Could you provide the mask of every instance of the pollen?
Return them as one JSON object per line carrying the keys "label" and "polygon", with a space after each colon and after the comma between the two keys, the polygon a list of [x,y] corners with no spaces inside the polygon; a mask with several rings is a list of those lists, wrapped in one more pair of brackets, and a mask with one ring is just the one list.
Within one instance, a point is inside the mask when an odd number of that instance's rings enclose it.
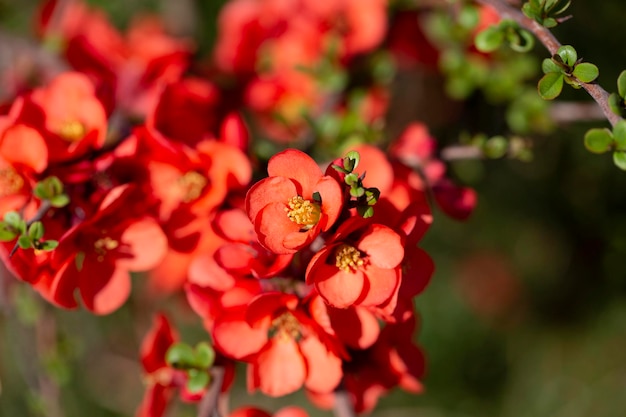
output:
{"label": "pollen", "polygon": [[319,205],[309,200],[304,199],[300,196],[295,196],[290,199],[285,210],[290,220],[305,229],[309,229],[319,222],[321,211]]}
{"label": "pollen", "polygon": [[273,320],[269,329],[269,338],[278,338],[285,339],[289,338],[297,341],[301,339],[302,335],[300,322],[297,319],[291,312],[285,312]]}
{"label": "pollen", "polygon": [[58,132],[59,135],[64,139],[71,142],[75,142],[81,140],[85,136],[86,132],[86,127],[79,121],[74,120],[72,121],[68,121],[62,124]]}
{"label": "pollen", "polygon": [[354,273],[359,268],[363,266],[365,262],[361,255],[360,251],[356,248],[347,244],[343,244],[336,250],[335,255],[335,265],[340,269],[346,272],[350,272]]}
{"label": "pollen", "polygon": [[207,184],[207,180],[206,177],[199,173],[194,171],[190,171],[178,178],[178,185],[183,192],[183,202],[187,203],[192,201],[196,199],[201,195],[204,188]]}
{"label": "pollen", "polygon": [[23,188],[24,182],[23,178],[14,170],[11,168],[0,169],[0,197],[3,197],[15,194]]}
{"label": "pollen", "polygon": [[98,261],[102,261],[104,259],[104,255],[108,252],[115,249],[119,246],[119,242],[107,236],[97,240],[94,244],[95,253],[99,256],[97,257]]}

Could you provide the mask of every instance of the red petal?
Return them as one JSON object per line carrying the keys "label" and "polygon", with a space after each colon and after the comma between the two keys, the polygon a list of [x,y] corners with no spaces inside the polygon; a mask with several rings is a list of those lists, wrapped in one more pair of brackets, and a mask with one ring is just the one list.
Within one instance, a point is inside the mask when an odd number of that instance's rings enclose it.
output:
{"label": "red petal", "polygon": [[14,164],[22,164],[36,172],[39,173],[46,169],[48,162],[48,150],[44,140],[39,132],[25,125],[18,124],[11,127],[5,131],[0,144],[0,154],[8,161]]}
{"label": "red petal", "polygon": [[394,295],[398,289],[400,284],[401,272],[399,268],[393,269],[387,269],[379,268],[373,265],[366,266],[365,274],[367,277],[366,291],[365,296],[357,301],[359,305],[368,306],[377,306],[382,304],[389,300]]}
{"label": "red petal", "polygon": [[341,359],[329,352],[325,345],[316,337],[310,336],[300,342],[300,348],[307,361],[308,367],[308,371],[305,383],[306,388],[316,392],[330,392],[337,387],[343,375]]}
{"label": "red petal", "polygon": [[[296,252],[301,247],[307,244],[310,236],[307,232],[299,232],[300,228],[297,224],[290,220],[285,211],[285,203],[270,203],[259,212],[255,222],[255,227],[261,244],[269,250],[277,254],[287,254]],[[285,241],[289,246],[285,247]],[[296,234],[293,236],[288,236],[291,234]]]}
{"label": "red petal", "polygon": [[258,378],[260,391],[269,396],[274,397],[279,397],[294,392],[303,386],[306,376],[306,366],[297,344],[294,340],[288,337],[280,338],[271,339],[269,346],[257,357],[254,372]]}
{"label": "red petal", "polygon": [[242,359],[260,351],[267,342],[267,329],[253,329],[245,320],[245,309],[243,308],[223,315],[216,320],[212,334],[216,348],[224,354],[235,359]]}
{"label": "red petal", "polygon": [[307,412],[304,410],[298,407],[294,406],[290,406],[282,408],[275,413],[273,417],[309,417]]}
{"label": "red petal", "polygon": [[372,224],[358,242],[357,246],[359,250],[366,253],[370,262],[374,265],[381,268],[394,268],[400,264],[404,256],[404,250],[400,236],[390,228],[379,224]]}
{"label": "red petal", "polygon": [[145,271],[155,267],[161,262],[165,255],[168,247],[167,238],[158,224],[151,218],[145,218],[129,225],[123,233],[120,238],[122,246],[129,245],[132,258],[126,258],[118,260],[119,265],[132,271]]}
{"label": "red petal", "polygon": [[178,339],[166,316],[162,314],[157,314],[153,320],[153,325],[143,339],[140,349],[140,358],[145,371],[148,373],[152,373],[161,368],[167,367],[165,358],[168,348]]}
{"label": "red petal", "polygon": [[258,408],[252,407],[246,406],[248,407],[242,407],[235,410],[229,414],[229,417],[272,417],[272,415]]}
{"label": "red petal", "polygon": [[315,286],[321,296],[332,306],[343,308],[353,305],[362,295],[365,285],[365,277],[362,271],[350,272],[345,272],[332,265],[327,265],[320,261],[320,265],[311,271],[311,279],[315,282]]}
{"label": "red petal", "polygon": [[314,185],[322,175],[322,171],[315,161],[310,156],[303,152],[295,149],[288,149],[275,155],[269,160],[268,167],[268,175],[271,177],[280,177],[291,178],[297,183],[300,188],[298,194],[306,198],[312,195]]}
{"label": "red petal", "polygon": [[[281,177],[265,178],[258,182],[251,187],[246,196],[246,211],[251,221],[256,224],[258,213],[266,206],[271,203],[281,203],[285,208],[290,199],[298,195],[294,182],[286,178]],[[284,209],[282,217],[288,218]]]}
{"label": "red petal", "polygon": [[136,413],[136,417],[161,417],[163,416],[172,396],[172,389],[159,384],[153,384],[148,388]]}
{"label": "red petal", "polygon": [[189,282],[218,291],[227,291],[235,285],[235,278],[217,264],[212,255],[207,253],[204,253],[195,257],[189,266],[188,273]]}
{"label": "red petal", "polygon": [[342,190],[337,181],[330,177],[326,176],[320,179],[315,185],[314,191],[319,192],[322,199],[322,205],[321,209],[323,214],[327,216],[325,222],[322,226],[324,231],[329,229],[336,221],[342,209],[344,200]]}
{"label": "red petal", "polygon": [[116,267],[108,263],[93,261],[86,257],[80,275],[79,287],[81,296],[86,308],[96,314],[102,315],[111,313],[121,307],[130,294],[131,288],[131,283],[128,271],[124,268]]}
{"label": "red petal", "polygon": [[380,327],[376,317],[364,307],[356,306],[346,309],[340,309],[329,307],[328,311],[332,325],[335,330],[338,337],[350,347],[358,349],[365,349],[369,347],[377,340],[380,333]]}

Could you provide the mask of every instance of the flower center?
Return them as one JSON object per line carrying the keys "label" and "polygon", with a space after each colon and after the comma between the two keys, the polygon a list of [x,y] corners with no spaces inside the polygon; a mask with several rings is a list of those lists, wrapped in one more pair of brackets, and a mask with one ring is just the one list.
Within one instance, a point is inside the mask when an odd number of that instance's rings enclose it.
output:
{"label": "flower center", "polygon": [[295,196],[290,199],[285,210],[290,220],[303,228],[307,230],[317,224],[321,215],[321,211],[319,205],[312,201],[303,199],[301,196]]}
{"label": "flower center", "polygon": [[94,244],[94,248],[97,255],[98,261],[102,261],[107,252],[115,249],[119,246],[119,242],[107,236],[97,240]]}
{"label": "flower center", "polygon": [[269,337],[272,338],[277,337],[283,339],[290,338],[297,341],[302,337],[301,327],[300,323],[294,315],[289,312],[285,312],[273,320],[269,329]]}
{"label": "flower center", "polygon": [[71,142],[75,142],[81,140],[85,136],[86,132],[86,128],[81,122],[73,120],[75,121],[68,121],[62,124],[59,130],[58,134],[64,139]]}
{"label": "flower center", "polygon": [[337,267],[345,272],[349,272],[354,273],[358,268],[363,266],[365,262],[361,257],[360,251],[356,248],[347,244],[343,244],[336,250],[335,255],[335,264]]}
{"label": "flower center", "polygon": [[207,179],[202,175],[194,171],[190,171],[178,178],[178,185],[183,191],[183,202],[187,203],[192,201],[198,198],[201,194],[204,188],[207,184]]}
{"label": "flower center", "polygon": [[23,179],[16,171],[11,168],[0,169],[0,197],[3,197],[15,194],[23,187],[24,183]]}

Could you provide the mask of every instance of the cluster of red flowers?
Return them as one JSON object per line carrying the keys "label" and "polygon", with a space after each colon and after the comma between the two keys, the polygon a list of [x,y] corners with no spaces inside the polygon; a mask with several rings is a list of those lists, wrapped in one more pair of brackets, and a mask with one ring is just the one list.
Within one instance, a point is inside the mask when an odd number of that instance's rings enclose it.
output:
{"label": "cluster of red flowers", "polygon": [[[102,14],[77,1],[44,3],[40,21],[40,34],[57,36],[66,60],[73,69],[55,75],[42,86],[23,89],[0,116],[0,216],[5,230],[13,228],[15,212],[29,225],[39,221],[46,232],[31,235],[34,249],[16,249],[15,237],[2,243],[0,256],[16,277],[32,285],[47,301],[64,308],[84,307],[96,314],[108,314],[122,306],[131,294],[131,273],[144,271],[154,293],[184,292],[191,308],[200,316],[227,375],[221,390],[228,390],[235,360],[248,364],[247,388],[278,397],[304,388],[313,404],[330,408],[339,387],[349,392],[356,412],[371,410],[380,395],[397,386],[418,394],[424,370],[424,356],[414,340],[417,322],[412,301],[428,284],[435,265],[419,243],[432,221],[429,194],[447,214],[465,219],[475,205],[474,191],[456,186],[445,177],[445,166],[435,158],[435,141],[421,123],[411,124],[386,152],[372,145],[354,144],[348,156],[320,162],[293,147],[278,152],[267,161],[267,177],[252,184],[253,172],[259,166],[247,128],[238,112],[244,105],[280,143],[293,128],[306,129],[297,106],[317,107],[325,99],[318,80],[298,66],[312,67],[331,51],[341,66],[348,67],[354,57],[378,46],[386,35],[386,0],[232,0],[220,13],[214,76],[191,71],[191,42],[168,37],[159,21],[146,18],[133,23],[124,35],[115,29]],[[190,392],[186,387],[189,374],[166,361],[167,350],[179,340],[166,317],[161,314],[143,344],[142,359],[149,386],[138,415],[161,417],[175,388],[188,400],[199,400],[204,392]],[[63,187],[48,199],[34,192],[54,177]],[[234,411],[231,416],[268,416],[264,411],[250,408]],[[218,79],[237,80],[239,88],[224,89]],[[302,416],[302,410],[289,408],[275,416]],[[43,250],[42,239],[59,242],[54,250]],[[68,204],[51,204],[59,194],[67,196]],[[282,126],[271,114],[283,114]]]}

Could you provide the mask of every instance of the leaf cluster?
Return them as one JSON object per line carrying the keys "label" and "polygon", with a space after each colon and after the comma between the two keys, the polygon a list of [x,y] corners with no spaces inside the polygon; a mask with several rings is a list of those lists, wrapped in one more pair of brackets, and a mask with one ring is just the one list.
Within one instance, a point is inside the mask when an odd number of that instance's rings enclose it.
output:
{"label": "leaf cluster", "polygon": [[195,348],[183,342],[179,342],[171,345],[166,354],[166,363],[173,368],[184,371],[188,377],[186,386],[190,393],[198,393],[205,389],[209,384],[211,380],[209,370],[213,366],[215,359],[215,352],[212,346],[206,342],[198,343]]}
{"label": "leaf cluster", "polygon": [[577,89],[581,88],[583,84],[592,82],[599,76],[599,70],[594,64],[583,62],[578,57],[576,50],[571,45],[564,45],[559,48],[556,53],[550,58],[546,58],[542,63],[542,69],[545,75],[539,80],[538,87],[539,95],[546,100],[551,100],[559,96],[562,90],[564,83],[566,83]]}
{"label": "leaf cluster", "polygon": [[366,173],[359,175],[354,171],[359,164],[360,156],[358,152],[354,151],[350,151],[342,160],[342,167],[336,164],[332,164],[332,168],[344,175],[344,182],[349,188],[349,193],[351,198],[350,205],[356,208],[357,212],[361,217],[366,218],[372,217],[374,213],[374,206],[377,202],[381,192],[375,187],[364,187],[363,182]]}
{"label": "leaf cluster", "polygon": [[565,18],[563,15],[569,7],[571,3],[571,0],[530,0],[522,5],[522,11],[527,17],[536,21],[543,26],[547,28],[555,27],[559,23],[559,19]]}

